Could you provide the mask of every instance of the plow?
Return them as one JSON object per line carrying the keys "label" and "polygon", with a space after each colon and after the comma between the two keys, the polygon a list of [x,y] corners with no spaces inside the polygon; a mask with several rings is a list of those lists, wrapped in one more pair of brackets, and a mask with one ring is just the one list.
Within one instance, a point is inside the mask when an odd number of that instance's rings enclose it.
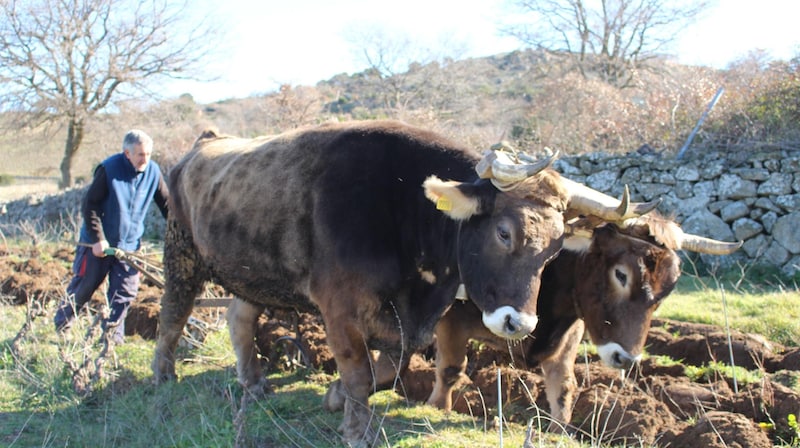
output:
{"label": "plow", "polygon": [[[136,252],[126,251],[118,248],[110,247],[104,251],[106,256],[113,256],[125,262],[135,269],[155,286],[163,290],[165,286],[163,263],[156,258],[161,254],[157,252]],[[195,307],[227,307],[235,297],[203,297],[195,299]],[[87,247],[92,247],[92,245],[87,243],[76,243],[80,246]]]}
{"label": "plow", "polygon": [[[271,342],[275,346],[268,351],[272,357],[280,356],[281,360],[271,359],[272,363],[279,363],[284,370],[294,370],[300,368],[307,368],[311,366],[310,359],[302,343],[302,333],[299,327],[298,313],[294,311],[272,312],[272,317],[282,323],[294,336],[284,335]],[[161,289],[165,287],[163,263],[156,258],[162,254],[155,252],[134,252],[126,251],[116,248],[109,248],[105,250],[107,256],[114,256],[126,262],[154,285]],[[183,340],[189,345],[196,348],[200,346],[208,333],[219,328],[191,316],[184,330]],[[203,297],[195,298],[194,308],[227,308],[236,297],[230,296],[215,296],[207,291]]]}
{"label": "plow", "polygon": [[[81,396],[90,395],[101,381],[108,378],[108,366],[117,364],[115,343],[109,332],[102,331],[102,323],[109,313],[108,302],[89,311],[90,319],[80,339],[59,338],[59,357],[71,374],[73,390]],[[285,370],[303,369],[312,367],[309,355],[303,344],[298,313],[293,311],[277,311],[269,314],[270,319],[286,330],[284,334],[269,341],[269,350],[261,355],[273,366]],[[114,256],[138,271],[147,282],[162,290],[165,286],[164,269],[160,252],[146,250],[131,252],[112,247],[105,250],[106,256]],[[208,334],[222,329],[219,319],[208,321],[193,315],[186,324],[181,341],[183,347],[191,349],[200,347]],[[22,342],[29,336],[35,322],[43,320],[49,325],[48,313],[44,303],[29,299],[26,304],[26,320],[11,344],[11,352],[17,358],[23,346]],[[236,297],[214,295],[211,288],[207,288],[206,292],[195,300],[195,308],[226,308]],[[92,246],[85,243],[76,243],[80,246]]]}

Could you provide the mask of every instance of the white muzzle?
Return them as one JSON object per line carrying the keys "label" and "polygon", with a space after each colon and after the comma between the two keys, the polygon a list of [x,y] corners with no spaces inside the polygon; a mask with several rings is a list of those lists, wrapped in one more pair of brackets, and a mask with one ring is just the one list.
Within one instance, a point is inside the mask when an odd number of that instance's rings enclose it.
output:
{"label": "white muzzle", "polygon": [[507,306],[503,306],[490,313],[484,311],[482,319],[485,326],[496,335],[508,339],[520,339],[528,335],[535,329],[538,322],[537,316],[516,311],[513,307]]}

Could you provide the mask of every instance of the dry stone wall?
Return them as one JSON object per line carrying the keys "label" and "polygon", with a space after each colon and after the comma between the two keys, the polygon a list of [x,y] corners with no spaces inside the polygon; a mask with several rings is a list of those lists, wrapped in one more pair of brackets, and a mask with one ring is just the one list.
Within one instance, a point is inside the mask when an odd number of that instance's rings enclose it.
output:
{"label": "dry stone wall", "polygon": [[727,257],[703,257],[707,262],[767,264],[780,267],[787,275],[794,275],[800,268],[800,151],[778,150],[732,152],[713,151],[692,153],[679,160],[670,155],[632,153],[624,155],[611,155],[596,153],[560,158],[554,167],[565,176],[617,197],[621,195],[624,185],[628,185],[633,199],[647,201],[662,198],[659,211],[674,218],[686,232],[726,241],[745,241],[742,249]]}
{"label": "dry stone wall", "polygon": [[[31,195],[19,200],[4,203],[0,203],[0,232],[7,236],[14,236],[34,228],[39,232],[51,234],[55,231],[62,237],[77,240],[77,233],[82,222],[80,214],[81,202],[89,186],[71,188],[57,195]],[[166,224],[157,207],[153,204],[149,209],[146,221],[146,239],[163,239]]]}
{"label": "dry stone wall", "polygon": [[[800,151],[771,150],[743,152],[696,152],[679,161],[672,156],[632,153],[624,155],[593,153],[570,157],[563,157],[556,161],[555,168],[565,176],[619,198],[627,183],[634,200],[663,199],[658,211],[675,218],[686,232],[726,241],[745,241],[742,249],[727,257],[702,257],[709,263],[753,263],[777,266],[790,276],[800,270]],[[14,226],[23,221],[36,222],[41,226],[74,222],[77,218],[81,198],[85,189],[72,189],[60,195],[27,198],[0,205],[0,229],[6,235],[12,234]],[[164,220],[153,206],[147,224],[149,238],[163,236]]]}

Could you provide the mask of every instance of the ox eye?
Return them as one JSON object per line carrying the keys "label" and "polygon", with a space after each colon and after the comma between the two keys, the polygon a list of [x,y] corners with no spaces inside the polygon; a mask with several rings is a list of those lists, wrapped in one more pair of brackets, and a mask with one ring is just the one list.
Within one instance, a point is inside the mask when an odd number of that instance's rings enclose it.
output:
{"label": "ox eye", "polygon": [[627,275],[619,269],[615,269],[615,275],[616,279],[620,282],[621,286],[626,286],[627,280]]}
{"label": "ox eye", "polygon": [[511,233],[507,227],[501,225],[497,227],[497,237],[500,242],[507,247],[511,247]]}

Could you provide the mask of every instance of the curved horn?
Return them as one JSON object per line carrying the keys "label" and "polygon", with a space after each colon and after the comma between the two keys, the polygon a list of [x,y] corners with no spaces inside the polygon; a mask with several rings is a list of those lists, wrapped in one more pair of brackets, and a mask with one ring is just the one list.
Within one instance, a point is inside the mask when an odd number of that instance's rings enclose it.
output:
{"label": "curved horn", "polygon": [[538,173],[552,164],[558,155],[558,152],[551,156],[537,162],[528,164],[520,164],[506,163],[499,157],[494,160],[491,165],[492,169],[493,178],[504,184],[510,184],[519,182]]}
{"label": "curved horn", "polygon": [[617,199],[572,180],[562,177],[562,183],[568,190],[570,195],[569,208],[588,215],[594,215],[608,221],[620,222],[625,220],[643,215],[655,209],[660,204],[661,199],[643,203],[631,203],[629,191],[626,184],[622,200]]}
{"label": "curved horn", "polygon": [[493,162],[497,159],[497,155],[495,151],[491,150],[484,151],[484,155],[481,159],[476,165],[475,169],[480,178],[485,179],[492,179],[492,166]]}
{"label": "curved horn", "polygon": [[506,191],[514,188],[517,184],[550,166],[558,156],[558,151],[551,156],[533,163],[513,163],[507,162],[508,158],[501,153],[500,156],[495,156],[491,163],[491,180],[495,187],[502,191]]}
{"label": "curved horn", "polygon": [[661,202],[661,198],[648,202],[643,202],[633,203],[633,208],[631,208],[630,195],[627,183],[624,187],[623,196],[617,209],[617,213],[625,218],[642,216],[656,209]]}
{"label": "curved horn", "polygon": [[627,184],[625,183],[622,197],[620,200],[620,205],[617,207],[616,211],[620,216],[624,216],[630,213],[630,196],[629,189]]}
{"label": "curved horn", "polygon": [[518,164],[511,162],[505,153],[489,150],[484,153],[484,157],[477,164],[475,169],[480,178],[489,179],[500,191],[506,191],[512,189],[520,182],[538,173],[551,165],[558,156],[558,152],[542,160],[526,164]]}
{"label": "curved horn", "polygon": [[726,255],[730,254],[738,249],[743,245],[743,241],[735,242],[725,242],[690,234],[684,234],[680,241],[680,249],[701,253],[720,255]]}

